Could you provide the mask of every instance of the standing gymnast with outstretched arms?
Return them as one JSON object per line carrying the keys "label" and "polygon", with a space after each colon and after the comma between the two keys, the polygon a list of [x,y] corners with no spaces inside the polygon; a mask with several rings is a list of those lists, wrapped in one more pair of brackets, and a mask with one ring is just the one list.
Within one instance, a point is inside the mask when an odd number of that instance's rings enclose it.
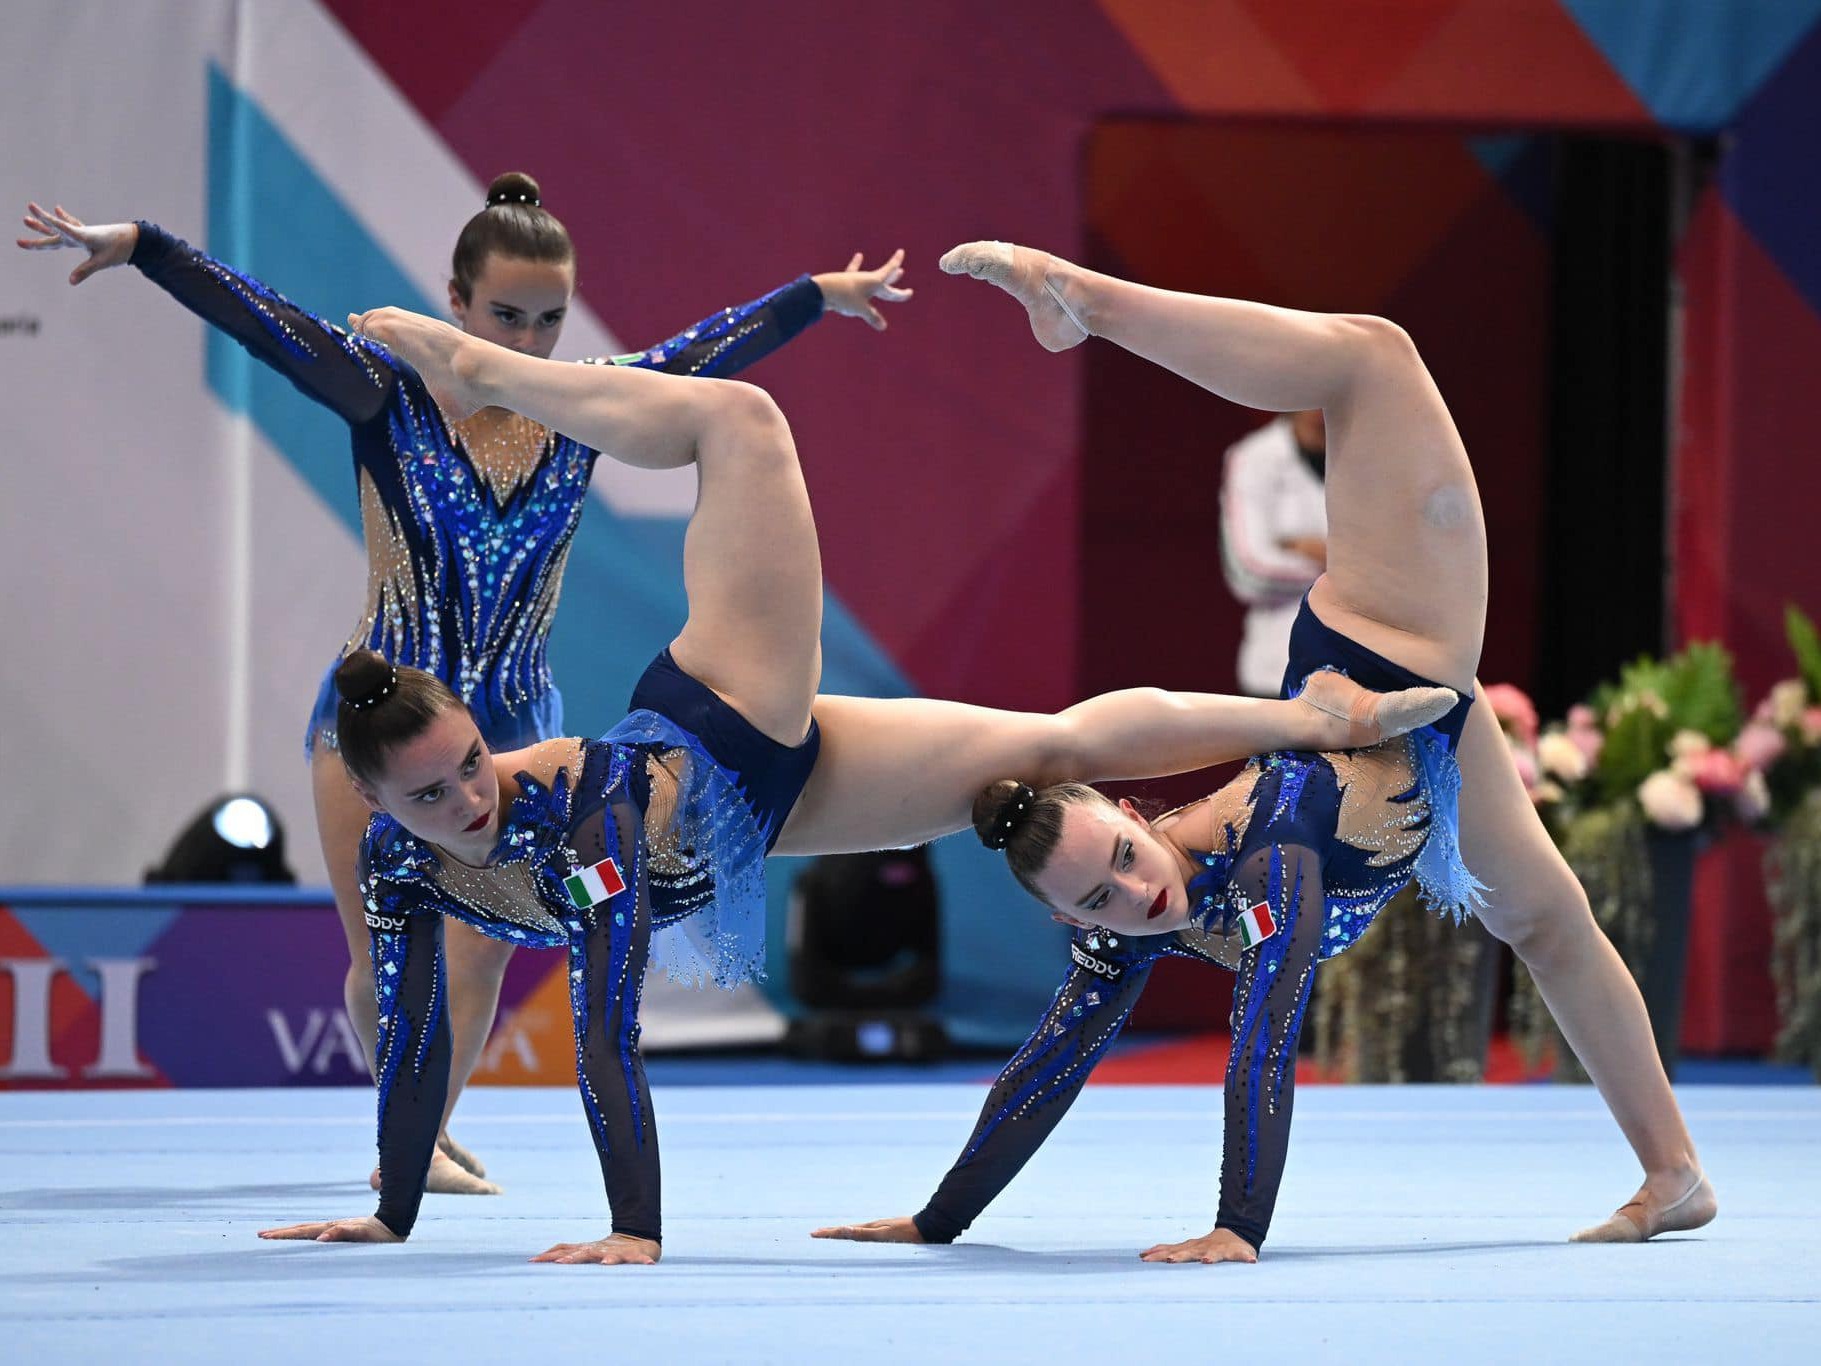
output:
{"label": "standing gymnast with outstretched arms", "polygon": [[[20,248],[85,250],[70,282],[128,263],[348,424],[368,563],[366,610],[337,659],[358,646],[437,675],[466,702],[490,747],[510,750],[564,733],[561,699],[546,662],[546,643],[598,451],[503,407],[487,407],[455,420],[440,410],[410,371],[248,276],[149,223],[87,225],[62,210],[30,205]],[[576,257],[568,231],[541,203],[538,183],[519,172],[496,177],[481,208],[460,231],[452,256],[447,304],[465,333],[532,356],[548,357],[556,347],[576,285]],[[721,310],[647,350],[610,359],[613,365],[695,376],[735,375],[793,339],[827,311],[860,318],[877,330],[886,325],[874,301],[902,302],[900,251],[880,267],[804,275],[747,304]],[[333,664],[322,680],[305,736],[319,839],[351,958],[343,995],[351,1022],[370,1059],[376,1038],[375,995],[354,865],[368,816],[338,757]],[[480,1057],[495,1015],[511,946],[454,923],[445,936],[455,1054],[450,1110]],[[431,1190],[493,1194],[481,1165],[444,1132]]]}
{"label": "standing gymnast with outstretched arms", "polygon": [[683,542],[688,617],[675,641],[644,672],[626,720],[600,740],[560,739],[493,754],[461,701],[430,675],[358,651],[338,668],[340,757],[374,816],[363,840],[361,882],[379,995],[378,1091],[381,1195],[375,1216],[268,1229],[264,1237],[399,1242],[414,1225],[448,1080],[450,1044],[442,993],[442,926],[454,919],[502,942],[568,950],[579,1080],[613,1215],[610,1236],[552,1247],[537,1260],[612,1263],[655,1262],[661,1250],[658,1141],[638,1047],[638,1003],[648,955],[730,985],[759,967],[764,945],[764,857],[912,844],[965,826],[975,790],[1009,765],[1078,780],[1183,771],[1273,747],[1330,747],[1370,743],[1441,715],[1456,699],[1440,688],[1382,696],[1329,673],[1290,702],[1136,690],[1093,699],[1056,716],[1005,713],[934,700],[818,697],[822,584],[816,535],[789,428],[767,395],[745,384],[560,365],[493,347],[433,321],[388,308],[350,321],[414,368],[453,412],[497,403],[632,464],[650,468],[697,467],[699,496]]}
{"label": "standing gymnast with outstretched arms", "polygon": [[1321,408],[1327,418],[1329,566],[1308,593],[1293,631],[1285,694],[1333,669],[1380,690],[1438,681],[1462,694],[1458,706],[1409,738],[1353,754],[1264,753],[1224,789],[1153,822],[1083,786],[1001,781],[978,796],[975,829],[1034,894],[1077,928],[1070,973],[1038,1028],[1001,1075],[962,1155],[919,1215],[822,1229],[817,1236],[873,1241],[949,1242],[963,1232],[1051,1132],[1123,1025],[1157,957],[1185,955],[1237,967],[1218,1219],[1212,1233],[1144,1251],[1150,1261],[1254,1261],[1267,1232],[1287,1151],[1298,1035],[1318,964],[1355,941],[1393,893],[1414,878],[1438,911],[1475,914],[1522,959],[1644,1168],[1644,1183],[1629,1204],[1576,1239],[1631,1242],[1708,1223],[1718,1208],[1664,1074],[1637,986],[1591,915],[1586,896],[1534,813],[1489,708],[1472,706],[1488,596],[1485,532],[1474,478],[1454,423],[1408,335],[1381,318],[1322,315],[1141,287],[1006,243],[969,243],[943,257],[942,269],[990,280],[1024,304],[1039,342],[1057,351],[1099,335],[1236,403],[1277,412]]}

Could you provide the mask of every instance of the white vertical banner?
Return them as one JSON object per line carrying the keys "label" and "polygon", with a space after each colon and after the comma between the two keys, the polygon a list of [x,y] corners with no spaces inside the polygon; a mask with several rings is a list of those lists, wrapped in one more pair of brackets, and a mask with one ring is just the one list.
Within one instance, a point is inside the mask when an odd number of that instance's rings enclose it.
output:
{"label": "white vertical banner", "polygon": [[[223,724],[235,705],[225,623],[232,565],[221,539],[228,509],[219,460],[229,423],[201,385],[198,323],[129,268],[107,272],[72,290],[66,278],[82,257],[73,251],[27,254],[10,246],[0,281],[0,341],[0,398],[8,415],[0,461],[0,614],[7,640],[0,669],[0,770],[8,774],[0,832],[0,881],[136,881],[179,828],[223,783]],[[9,143],[1,185],[15,225],[29,198],[61,205],[90,223],[143,218],[201,227],[205,200],[206,92],[203,63],[226,48],[233,26],[233,0],[125,5],[70,5],[51,0],[11,0],[0,58],[0,115]]]}

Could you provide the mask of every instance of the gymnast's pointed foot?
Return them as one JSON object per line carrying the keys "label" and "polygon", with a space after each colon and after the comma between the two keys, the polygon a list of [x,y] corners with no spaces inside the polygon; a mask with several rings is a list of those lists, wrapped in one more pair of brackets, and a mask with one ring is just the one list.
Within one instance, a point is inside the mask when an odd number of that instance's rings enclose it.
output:
{"label": "gymnast's pointed foot", "polygon": [[1665,1232],[1686,1231],[1704,1226],[1717,1215],[1717,1198],[1711,1184],[1702,1172],[1695,1171],[1677,1195],[1671,1186],[1666,1200],[1648,1179],[1636,1197],[1603,1222],[1575,1233],[1570,1241],[1636,1243],[1645,1241]]}
{"label": "gymnast's pointed foot", "polygon": [[438,1137],[438,1148],[459,1166],[472,1175],[479,1178],[486,1178],[486,1169],[478,1157],[444,1131]]}
{"label": "gymnast's pointed foot", "polygon": [[488,343],[474,341],[459,329],[441,321],[395,307],[384,307],[348,317],[349,331],[383,345],[416,370],[449,420],[464,419],[491,402],[480,390],[473,375],[475,352]]}
{"label": "gymnast's pointed foot", "polygon": [[1367,747],[1405,734],[1441,719],[1459,702],[1459,695],[1444,687],[1420,687],[1385,693],[1370,691],[1337,671],[1325,669],[1311,675],[1295,698],[1319,715],[1316,749],[1337,750]]}
{"label": "gymnast's pointed foot", "polygon": [[977,241],[956,246],[940,258],[939,267],[947,274],[965,274],[988,281],[1012,295],[1026,307],[1033,333],[1045,348],[1056,353],[1071,348],[1092,335],[1077,267],[1042,251],[997,241]]}
{"label": "gymnast's pointed foot", "polygon": [[[497,1195],[502,1193],[501,1188],[460,1166],[439,1148],[433,1156],[425,1187],[427,1193],[474,1195]],[[369,1186],[376,1191],[381,1189],[380,1171],[376,1167],[370,1177]]]}

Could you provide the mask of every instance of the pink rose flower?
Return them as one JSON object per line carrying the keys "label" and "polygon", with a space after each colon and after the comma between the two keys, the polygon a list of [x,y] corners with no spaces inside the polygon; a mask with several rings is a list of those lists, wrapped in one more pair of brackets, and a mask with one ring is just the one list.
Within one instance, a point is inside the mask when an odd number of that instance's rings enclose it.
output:
{"label": "pink rose flower", "polygon": [[1734,754],[1741,766],[1749,772],[1761,772],[1771,766],[1786,751],[1787,742],[1782,731],[1772,725],[1754,721],[1744,727],[1734,745]]}
{"label": "pink rose flower", "polygon": [[1744,781],[1745,773],[1738,761],[1726,749],[1710,748],[1696,762],[1693,778],[1696,785],[1703,793],[1715,795],[1731,795],[1739,791]]}
{"label": "pink rose flower", "polygon": [[1604,737],[1597,725],[1593,723],[1591,711],[1585,708],[1578,709],[1587,713],[1587,720],[1579,722],[1571,709],[1566,736],[1581,752],[1590,768],[1596,766],[1603,747]]}
{"label": "pink rose flower", "polygon": [[1590,728],[1597,729],[1597,715],[1592,707],[1585,704],[1576,704],[1571,706],[1567,714],[1567,722],[1570,729]]}
{"label": "pink rose flower", "polygon": [[1770,811],[1771,797],[1766,779],[1761,771],[1749,772],[1734,799],[1735,810],[1740,820],[1748,825],[1755,825],[1763,821]]}
{"label": "pink rose flower", "polygon": [[1813,745],[1821,741],[1821,706],[1805,708],[1800,721],[1800,732],[1805,744]]}
{"label": "pink rose flower", "polygon": [[1639,801],[1648,819],[1660,828],[1673,831],[1692,829],[1700,823],[1703,811],[1701,794],[1694,784],[1666,770],[1660,770],[1643,781],[1638,790]]}
{"label": "pink rose flower", "polygon": [[1501,683],[1483,687],[1484,699],[1503,728],[1527,746],[1533,746],[1537,739],[1539,720],[1534,704],[1522,690],[1513,685]]}
{"label": "pink rose flower", "polygon": [[1514,745],[1512,749],[1512,755],[1515,766],[1527,792],[1534,792],[1538,782],[1539,774],[1536,758],[1531,751]]}

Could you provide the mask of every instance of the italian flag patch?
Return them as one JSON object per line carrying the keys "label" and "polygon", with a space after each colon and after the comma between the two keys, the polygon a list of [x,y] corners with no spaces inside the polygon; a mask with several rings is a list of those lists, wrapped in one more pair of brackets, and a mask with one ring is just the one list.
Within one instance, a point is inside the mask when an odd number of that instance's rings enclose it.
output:
{"label": "italian flag patch", "polygon": [[571,900],[577,908],[588,909],[626,890],[626,885],[615,860],[608,858],[596,864],[582,869],[566,878],[564,885]]}
{"label": "italian flag patch", "polygon": [[1269,938],[1276,932],[1278,927],[1268,903],[1262,901],[1241,912],[1237,918],[1237,927],[1241,936],[1243,947],[1249,949]]}

